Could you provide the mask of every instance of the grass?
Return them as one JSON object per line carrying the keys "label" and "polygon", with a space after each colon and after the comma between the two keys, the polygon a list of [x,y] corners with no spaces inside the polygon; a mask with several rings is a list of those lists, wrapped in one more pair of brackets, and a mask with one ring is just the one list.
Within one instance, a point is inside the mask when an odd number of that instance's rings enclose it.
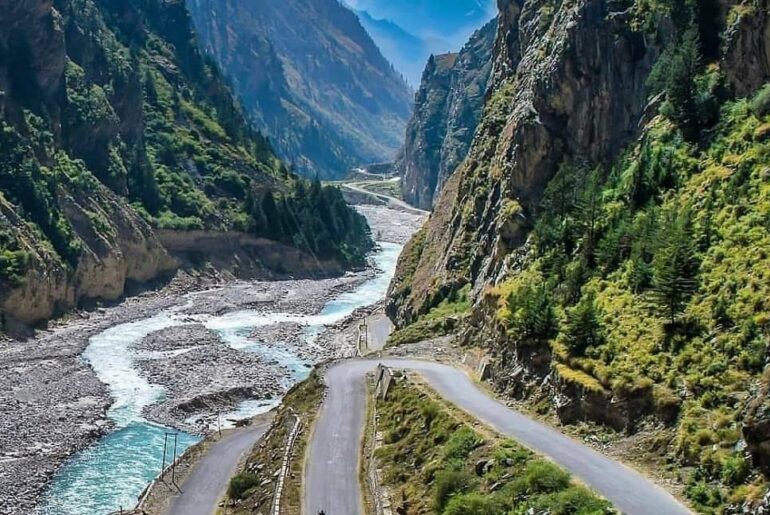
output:
{"label": "grass", "polygon": [[504,515],[510,513],[595,514],[614,513],[609,503],[573,481],[569,474],[556,465],[540,457],[512,441],[474,427],[467,417],[402,378],[394,384],[386,401],[379,401],[377,428],[384,436],[384,445],[375,451],[378,463],[383,470],[384,482],[391,494],[394,509],[408,514],[479,515]]}
{"label": "grass", "polygon": [[268,512],[272,503],[278,472],[282,464],[282,449],[294,422],[293,412],[299,415],[302,421],[302,427],[295,445],[289,473],[286,478],[282,508],[282,514],[300,515],[301,509],[301,492],[305,451],[309,436],[309,430],[320,405],[325,387],[318,372],[314,371],[308,379],[296,386],[286,395],[270,430],[254,448],[247,458],[244,465],[232,479],[227,492],[227,506],[223,513],[229,515],[251,514],[256,510]]}
{"label": "grass", "polygon": [[471,307],[470,300],[470,285],[467,285],[450,297],[443,300],[426,314],[413,323],[409,325],[394,331],[390,336],[386,347],[390,347],[419,342],[428,339],[447,335],[457,328],[459,320],[469,312]]}

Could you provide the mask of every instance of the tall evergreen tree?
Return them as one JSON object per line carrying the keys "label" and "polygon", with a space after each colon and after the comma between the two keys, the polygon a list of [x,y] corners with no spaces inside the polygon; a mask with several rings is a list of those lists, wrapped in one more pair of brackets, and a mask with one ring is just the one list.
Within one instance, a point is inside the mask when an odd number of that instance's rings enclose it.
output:
{"label": "tall evergreen tree", "polygon": [[593,294],[588,294],[582,298],[576,306],[568,310],[565,322],[562,331],[565,343],[573,354],[578,355],[584,355],[585,351],[590,347],[597,346],[603,342],[603,329],[598,314],[595,303],[595,298]]}
{"label": "tall evergreen tree", "polygon": [[659,231],[658,247],[653,260],[653,294],[662,311],[672,324],[676,322],[677,317],[685,307],[690,297],[697,289],[696,275],[699,265],[696,254],[696,242],[693,236],[691,216],[689,208],[684,208],[681,213],[671,212],[666,214],[662,225]]}

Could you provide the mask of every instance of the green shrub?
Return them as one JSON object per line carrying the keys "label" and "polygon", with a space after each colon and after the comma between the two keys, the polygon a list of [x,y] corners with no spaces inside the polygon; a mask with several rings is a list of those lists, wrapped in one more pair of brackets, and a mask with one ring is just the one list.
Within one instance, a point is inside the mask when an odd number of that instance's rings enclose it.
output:
{"label": "green shrub", "polygon": [[248,497],[247,492],[259,484],[259,478],[255,475],[243,472],[238,474],[231,479],[228,489],[228,496],[232,499],[243,499]]}
{"label": "green shrub", "polygon": [[516,478],[511,484],[507,486],[506,491],[512,498],[520,498],[535,494],[540,494],[556,492],[564,489],[568,487],[570,482],[570,476],[568,473],[552,463],[544,461],[537,461],[529,463],[522,475]]}
{"label": "green shrub", "polygon": [[450,463],[463,463],[474,449],[483,443],[471,428],[464,426],[453,434],[445,446],[444,451],[444,460]]}
{"label": "green shrub", "polygon": [[721,478],[727,485],[736,486],[744,483],[749,476],[751,471],[750,466],[746,459],[740,455],[733,455],[723,460],[722,465]]}
{"label": "green shrub", "polygon": [[486,496],[476,493],[462,495],[456,496],[451,499],[443,512],[443,515],[505,515],[506,509],[504,502],[500,499],[496,497]]}
{"label": "green shrub", "polygon": [[750,110],[758,117],[762,117],[770,115],[770,84],[765,84],[756,94],[750,103]]}
{"label": "green shrub", "polygon": [[453,496],[467,492],[473,488],[475,481],[474,477],[467,471],[455,470],[445,470],[437,473],[434,488],[433,499],[435,511],[441,513],[450,501]]}
{"label": "green shrub", "polygon": [[597,497],[584,487],[573,486],[564,490],[541,497],[534,503],[535,513],[548,513],[551,515],[597,515],[607,513],[612,513],[610,503]]}

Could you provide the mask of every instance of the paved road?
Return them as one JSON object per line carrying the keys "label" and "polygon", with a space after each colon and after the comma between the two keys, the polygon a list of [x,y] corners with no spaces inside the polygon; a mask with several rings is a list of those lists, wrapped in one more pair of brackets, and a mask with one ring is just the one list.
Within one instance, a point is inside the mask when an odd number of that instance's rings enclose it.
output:
{"label": "paved road", "polygon": [[429,212],[412,206],[400,199],[384,194],[371,191],[364,188],[355,183],[343,183],[342,187],[358,193],[374,197],[388,203],[389,207],[402,210],[413,214],[422,215],[430,214]]}
{"label": "paved road", "polygon": [[363,436],[366,396],[364,377],[380,363],[397,368],[416,370],[422,373],[431,386],[446,398],[501,433],[552,459],[611,501],[622,511],[631,515],[675,515],[692,513],[671,495],[635,471],[593,450],[549,427],[508,408],[485,394],[462,372],[449,366],[419,361],[390,359],[386,360],[360,360],[344,362],[329,369],[326,378],[329,389],[328,396],[320,412],[311,442],[306,473],[304,506],[306,515],[313,515],[323,509],[326,513],[336,515],[359,515],[362,511],[362,497],[358,480],[360,444]]}
{"label": "paved road", "polygon": [[250,426],[234,432],[212,445],[209,450],[197,465],[181,486],[182,494],[173,499],[167,515],[213,515],[217,508],[218,504],[225,492],[231,477],[235,474],[238,463],[243,455],[250,450],[253,446],[265,433],[269,427],[269,423]]}
{"label": "paved road", "polygon": [[370,352],[382,350],[386,343],[388,338],[393,331],[394,325],[386,315],[382,314],[379,314],[367,319],[367,324],[368,338],[367,336],[368,350]]}

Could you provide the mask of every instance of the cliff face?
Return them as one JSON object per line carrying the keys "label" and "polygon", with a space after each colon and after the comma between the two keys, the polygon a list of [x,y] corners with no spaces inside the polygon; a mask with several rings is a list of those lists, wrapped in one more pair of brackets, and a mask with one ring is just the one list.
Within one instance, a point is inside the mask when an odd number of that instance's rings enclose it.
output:
{"label": "cliff face", "polygon": [[459,53],[431,56],[424,73],[422,83],[415,99],[415,109],[407,128],[404,146],[397,167],[402,172],[402,189],[406,201],[423,209],[431,209],[435,198],[443,185],[463,160],[469,148],[482,111],[492,65],[491,54],[498,22],[494,20],[474,34],[470,40]]}
{"label": "cliff face", "polygon": [[[309,190],[279,162],[263,137],[252,130],[216,69],[199,52],[186,7],[181,0],[1,0],[0,5],[0,330],[46,320],[89,299],[117,299],[130,281],[144,282],[173,271],[178,265],[155,235],[157,229],[184,231],[192,229],[222,232],[237,230],[292,246],[296,233],[312,225],[318,241],[309,241],[297,253],[312,251],[331,263],[329,272],[354,262],[360,263],[370,243],[364,220],[345,206],[340,193],[314,185]],[[286,210],[306,213],[288,225]]]}
{"label": "cliff face", "polygon": [[188,0],[198,31],[205,46],[227,74],[257,126],[269,136],[279,155],[290,162],[305,175],[339,179],[354,166],[393,159],[410,113],[411,93],[405,82],[383,57],[354,14],[335,0],[271,0],[256,2],[245,0]]}
{"label": "cliff face", "polygon": [[[388,312],[405,335],[443,330],[435,321],[450,311],[463,343],[487,348],[492,382],[500,391],[552,413],[565,424],[589,420],[629,434],[654,426],[656,444],[638,450],[685,469],[686,494],[697,511],[760,512],[768,506],[766,491],[770,446],[768,407],[768,289],[754,282],[756,271],[770,268],[765,250],[770,244],[764,213],[767,209],[767,156],[770,151],[770,89],[767,59],[769,21],[767,0],[736,2],[613,3],[596,0],[556,3],[501,0],[490,87],[482,116],[467,158],[442,189],[427,227],[406,247],[390,290]],[[758,495],[746,495],[747,488],[757,488]]]}
{"label": "cliff face", "polygon": [[[451,179],[437,201],[437,212],[430,219],[424,254],[413,275],[408,295],[394,297],[390,309],[402,323],[428,310],[433,299],[441,297],[441,290],[458,288],[469,281],[480,289],[486,284],[494,284],[506,267],[506,257],[523,242],[528,220],[548,182],[566,155],[594,162],[611,160],[638,131],[638,123],[647,103],[645,82],[660,51],[654,40],[646,45],[644,36],[632,29],[625,11],[613,11],[607,2],[583,1],[564,5],[550,15],[533,7],[524,10],[516,0],[501,0],[490,91],[469,155]],[[523,209],[512,209],[515,203]],[[662,22],[660,32],[666,31]]]}

